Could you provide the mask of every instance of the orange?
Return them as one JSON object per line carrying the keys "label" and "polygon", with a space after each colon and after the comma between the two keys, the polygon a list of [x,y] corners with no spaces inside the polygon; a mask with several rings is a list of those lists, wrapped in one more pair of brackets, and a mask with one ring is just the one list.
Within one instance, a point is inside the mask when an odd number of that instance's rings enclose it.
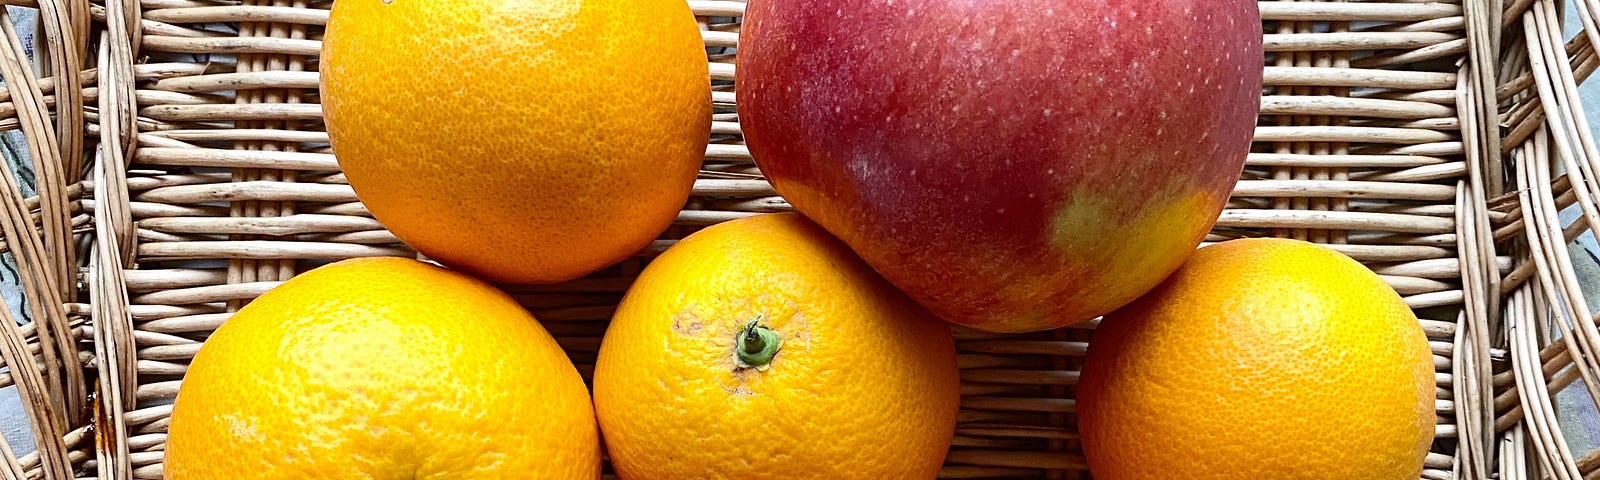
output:
{"label": "orange", "polygon": [[706,51],[694,16],[684,0],[338,0],[330,15],[321,58],[322,104],[333,149],[350,185],[375,218],[405,243],[440,263],[501,283],[548,283],[572,279],[611,265],[643,249],[670,225],[689,195],[709,138],[711,102]]}
{"label": "orange", "polygon": [[1428,342],[1415,316],[1394,290],[1361,264],[1331,249],[1299,241],[1276,239],[1231,240],[1201,249],[1151,293],[1106,316],[1090,342],[1077,395],[1083,446],[1092,475],[1098,480],[1192,479],[1199,480],[1292,478],[1308,479],[1416,480],[1433,438],[1436,419],[1434,366]]}
{"label": "orange", "polygon": [[649,265],[628,291],[604,336],[594,374],[596,412],[616,474],[623,480],[666,479],[935,479],[953,436],[959,397],[958,369],[950,328],[893,288],[838,241],[799,214],[769,214],[718,224],[687,237]]}
{"label": "orange", "polygon": [[174,405],[166,448],[165,478],[172,480],[330,479],[369,480],[540,478],[595,480],[600,474],[599,439],[589,397],[580,375],[551,336],[510,297],[478,279],[408,259],[378,258],[341,261],[300,275],[267,292],[234,315],[203,344],[187,372]]}

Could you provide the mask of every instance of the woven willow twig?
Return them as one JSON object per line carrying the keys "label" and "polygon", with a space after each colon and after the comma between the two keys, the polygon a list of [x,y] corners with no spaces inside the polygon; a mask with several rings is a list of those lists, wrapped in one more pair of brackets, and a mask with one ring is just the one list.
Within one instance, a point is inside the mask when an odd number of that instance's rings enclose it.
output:
{"label": "woven willow twig", "polygon": [[1458,461],[1453,473],[1459,478],[1488,478],[1493,464],[1494,439],[1493,382],[1487,379],[1493,370],[1490,358],[1491,336],[1500,320],[1500,277],[1488,195],[1500,195],[1505,176],[1501,166],[1497,127],[1492,120],[1497,116],[1496,71],[1492,68],[1474,68],[1478,65],[1492,65],[1497,56],[1501,7],[1496,0],[1468,0],[1463,3],[1468,36],[1469,58],[1459,71],[1456,106],[1460,115],[1464,144],[1470,158],[1466,163],[1469,179],[1458,185],[1459,254],[1461,258],[1464,308],[1453,343],[1455,350],[1450,367],[1457,377],[1453,393],[1457,402],[1459,432]]}
{"label": "woven willow twig", "polygon": [[[100,438],[96,450],[97,478],[132,478],[133,466],[129,443],[115,440],[129,437],[126,412],[135,406],[137,382],[135,345],[132,320],[127,311],[128,294],[124,286],[124,269],[133,263],[134,233],[127,189],[98,187],[95,191],[96,237],[100,240],[89,273],[91,296],[94,307],[97,385],[100,396],[96,421]],[[137,105],[134,90],[134,48],[137,29],[138,1],[130,0],[105,2],[105,29],[100,43],[98,67],[106,81],[99,103],[99,147],[93,177],[97,185],[122,185],[127,181],[125,168],[132,156]]]}
{"label": "woven willow twig", "polygon": [[28,318],[17,318],[10,310],[0,309],[0,357],[7,369],[0,386],[15,387],[22,404],[5,410],[21,412],[36,450],[22,452],[8,442],[0,442],[0,478],[75,478],[89,459],[88,398],[83,361],[87,359],[83,320],[89,307],[78,302],[78,240],[91,226],[82,208],[85,99],[96,98],[98,75],[84,69],[89,28],[86,1],[69,0],[45,3],[39,27],[42,37],[37,44],[41,70],[34,70],[8,12],[0,11],[0,76],[7,85],[0,97],[0,130],[19,133],[27,144],[28,162],[35,174],[36,197],[23,198],[21,184],[7,171],[0,172],[0,242],[20,268],[22,299]]}
{"label": "woven willow twig", "polygon": [[[22,131],[40,171],[40,195],[25,200],[11,179],[0,180],[1,248],[18,256],[35,321],[19,326],[0,317],[0,357],[9,365],[32,364],[0,379],[22,389],[40,452],[18,458],[0,445],[0,478],[159,478],[169,402],[200,342],[239,306],[317,261],[368,255],[414,255],[370,217],[339,174],[320,123],[315,62],[329,1],[299,0],[6,0],[1,3],[39,9],[47,42],[37,74],[22,58],[12,31],[0,53],[0,69],[10,88],[0,93],[0,131]],[[1582,13],[1586,36],[1561,45],[1546,1],[1394,2],[1260,1],[1266,34],[1262,118],[1245,174],[1207,243],[1248,236],[1284,235],[1326,244],[1370,265],[1417,310],[1432,343],[1439,382],[1438,439],[1423,478],[1583,478],[1600,457],[1564,451],[1550,393],[1594,376],[1595,333],[1564,242],[1595,225],[1600,184],[1572,86],[1600,65],[1592,45],[1593,15]],[[944,478],[1087,478],[1075,431],[1073,388],[1093,325],[1010,337],[958,329],[964,385],[961,419]],[[742,1],[690,1],[702,24],[714,90],[713,136],[699,182],[674,227],[634,259],[585,279],[549,287],[508,287],[558,338],[586,376],[613,307],[645,261],[701,226],[790,207],[761,179],[739,138],[733,56]],[[94,400],[87,395],[79,338],[93,344]],[[1562,226],[1555,212],[1575,204],[1589,219]],[[90,232],[95,243],[81,260],[72,236]],[[226,22],[236,34],[201,27]]]}
{"label": "woven willow twig", "polygon": [[[1515,2],[1507,11],[1505,45],[1500,54],[1500,73],[1505,80],[1496,91],[1504,134],[1499,147],[1508,152],[1518,190],[1517,208],[1507,217],[1514,221],[1495,233],[1519,253],[1515,270],[1501,281],[1510,294],[1503,334],[1508,338],[1513,381],[1503,374],[1494,375],[1496,431],[1503,431],[1498,458],[1502,478],[1592,478],[1600,469],[1600,451],[1571,452],[1560,424],[1564,421],[1577,422],[1587,408],[1566,412],[1558,410],[1552,397],[1569,388],[1585,388],[1593,400],[1600,391],[1600,332],[1580,281],[1567,245],[1581,234],[1600,232],[1600,158],[1576,87],[1600,65],[1592,45],[1597,34],[1594,18],[1600,4],[1591,0],[1575,1],[1583,31],[1570,41],[1563,41],[1556,1]],[[1563,226],[1556,211],[1574,207],[1582,214],[1575,222]],[[1500,234],[1521,229],[1521,242]]]}

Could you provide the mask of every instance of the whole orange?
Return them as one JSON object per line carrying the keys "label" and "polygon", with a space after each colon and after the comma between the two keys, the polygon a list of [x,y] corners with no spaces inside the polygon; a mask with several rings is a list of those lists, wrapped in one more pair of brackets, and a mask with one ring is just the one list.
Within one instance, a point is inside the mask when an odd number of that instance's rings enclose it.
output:
{"label": "whole orange", "polygon": [[670,225],[689,195],[709,138],[711,102],[706,52],[695,18],[684,0],[338,0],[331,11],[321,57],[322,102],[333,150],[355,193],[377,219],[405,243],[445,265],[503,283],[547,283],[573,279],[615,263],[642,249]]}
{"label": "whole orange", "polygon": [[405,480],[432,478],[473,479],[531,478],[595,480],[600,474],[599,439],[588,394],[580,375],[551,336],[510,297],[480,280],[413,260],[386,258],[342,261],[304,273],[267,292],[231,317],[202,345],[185,376],[173,408],[163,474],[170,480],[326,479]]}
{"label": "whole orange", "polygon": [[769,214],[718,224],[687,237],[649,265],[628,291],[605,334],[594,373],[596,411],[610,458],[621,480],[660,479],[935,479],[953,435],[961,385],[950,328],[893,288],[838,241],[799,214]]}
{"label": "whole orange", "polygon": [[1090,342],[1077,394],[1083,446],[1092,475],[1098,480],[1141,480],[1179,477],[1198,480],[1290,478],[1307,479],[1416,480],[1434,435],[1436,386],[1431,352],[1417,319],[1394,290],[1361,264],[1331,249],[1299,241],[1276,239],[1232,240],[1200,249],[1159,287],[1133,303],[1106,316]]}

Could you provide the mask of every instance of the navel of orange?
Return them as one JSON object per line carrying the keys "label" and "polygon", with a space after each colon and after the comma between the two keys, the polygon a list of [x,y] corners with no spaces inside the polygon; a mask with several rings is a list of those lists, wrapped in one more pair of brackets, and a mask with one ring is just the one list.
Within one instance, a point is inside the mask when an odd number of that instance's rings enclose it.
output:
{"label": "navel of orange", "polygon": [[951,329],[888,284],[840,242],[799,214],[769,214],[723,223],[690,235],[650,264],[625,296],[604,337],[594,375],[596,411],[616,473],[624,480],[726,478],[785,480],[889,479],[930,480],[937,476],[954,431],[960,388]]}

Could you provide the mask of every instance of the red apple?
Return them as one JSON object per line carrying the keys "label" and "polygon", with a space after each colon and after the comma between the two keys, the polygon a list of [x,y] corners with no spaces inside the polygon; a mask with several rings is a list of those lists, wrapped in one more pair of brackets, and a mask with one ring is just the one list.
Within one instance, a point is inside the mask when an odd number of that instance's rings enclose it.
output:
{"label": "red apple", "polygon": [[741,127],[756,163],[792,206],[844,241],[891,282],[947,321],[995,332],[1038,331],[1085,321],[1124,305],[1157,285],[1186,259],[1214,223],[1240,173],[1252,138],[1262,84],[1261,24],[1256,0],[749,0],[738,44],[736,86]]}

